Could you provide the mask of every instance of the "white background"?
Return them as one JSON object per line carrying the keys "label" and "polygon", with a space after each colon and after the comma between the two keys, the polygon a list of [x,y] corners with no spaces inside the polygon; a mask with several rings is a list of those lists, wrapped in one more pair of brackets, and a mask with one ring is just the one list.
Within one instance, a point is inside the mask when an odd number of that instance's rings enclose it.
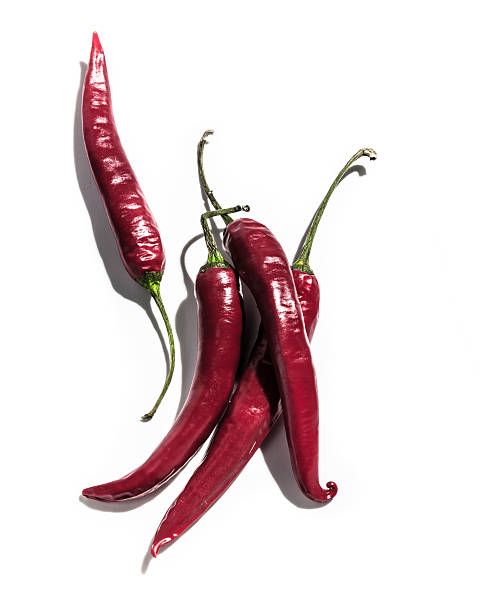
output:
{"label": "white background", "polygon": [[[1,252],[3,287],[1,327],[2,601],[6,610],[248,610],[253,609],[367,611],[488,610],[489,486],[490,255],[488,37],[486,2],[254,2],[44,2],[18,2],[3,10],[1,29]],[[190,380],[195,352],[195,307],[190,280],[185,286],[180,258],[185,244],[199,233],[200,196],[195,163],[196,142],[207,127],[217,130],[206,156],[209,180],[223,204],[250,203],[253,216],[271,227],[292,257],[311,215],[340,167],[361,146],[376,147],[380,160],[365,163],[366,175],[351,174],[335,193],[318,234],[311,261],[322,287],[321,318],[313,344],[321,397],[321,476],[339,483],[338,499],[324,509],[305,509],[291,479],[282,431],[253,460],[222,500],[187,535],[150,563],[146,551],[161,517],[198,464],[200,456],[162,493],[140,507],[92,509],[78,499],[81,488],[125,474],[146,457],[170,426]],[[121,138],[162,231],[168,259],[162,293],[179,335],[176,379],[156,418],[149,425],[137,422],[158,395],[164,376],[162,348],[144,308],[143,292],[125,275],[87,167],[79,131],[80,62],[88,60],[92,30],[98,30],[107,55],[116,118]],[[202,239],[186,249],[185,264],[191,280],[206,257]]]}

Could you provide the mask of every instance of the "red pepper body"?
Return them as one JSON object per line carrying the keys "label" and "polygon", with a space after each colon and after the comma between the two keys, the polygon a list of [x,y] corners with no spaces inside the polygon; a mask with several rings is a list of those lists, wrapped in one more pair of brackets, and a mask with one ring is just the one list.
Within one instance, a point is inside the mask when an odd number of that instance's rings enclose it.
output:
{"label": "red pepper body", "polygon": [[[237,477],[267,436],[280,414],[279,394],[272,364],[268,355],[266,337],[260,333],[248,365],[241,378],[228,409],[218,427],[203,461],[191,478],[183,491],[168,510],[155,535],[151,549],[153,556],[157,555],[159,550],[180,536],[199,519],[224,493]],[[292,270],[294,281],[304,318],[304,323],[309,336],[312,337],[318,319],[319,307],[319,285],[315,276],[298,270]],[[334,483],[328,483],[332,499],[338,490]]]}
{"label": "red pepper body", "polygon": [[332,499],[331,490],[321,488],[318,478],[318,415],[319,409],[315,374],[308,340],[291,270],[281,245],[267,227],[251,219],[240,218],[227,226],[224,243],[231,255],[240,276],[250,289],[258,306],[274,369],[283,407],[289,448],[294,473],[301,488],[308,497],[316,501],[325,503]]}
{"label": "red pepper body", "polygon": [[193,381],[185,404],[172,428],[146,462],[125,477],[109,483],[88,488],[82,492],[84,496],[102,501],[113,502],[143,496],[162,485],[179,471],[196,452],[212,432],[227,404],[232,391],[239,362],[243,319],[241,301],[238,290],[236,274],[232,268],[213,267],[201,269],[196,280],[196,294],[198,305],[198,336],[199,340],[197,361]]}
{"label": "red pepper body", "polygon": [[97,34],[94,32],[91,54],[84,85],[82,108],[83,133],[87,152],[94,176],[104,200],[109,218],[116,237],[123,262],[129,274],[140,283],[147,272],[161,276],[165,265],[165,256],[157,224],[149,208],[133,171],[120,142],[113,115],[110,88],[104,53]]}

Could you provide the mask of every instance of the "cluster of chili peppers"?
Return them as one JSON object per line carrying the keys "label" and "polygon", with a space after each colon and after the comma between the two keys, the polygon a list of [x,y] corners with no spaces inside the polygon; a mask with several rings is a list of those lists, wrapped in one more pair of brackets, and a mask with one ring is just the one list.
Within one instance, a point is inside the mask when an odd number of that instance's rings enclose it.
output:
{"label": "cluster of chili peppers", "polygon": [[[363,156],[376,159],[373,149],[360,149],[340,171],[313,217],[299,254],[291,266],[279,242],[268,227],[250,218],[232,218],[233,213],[250,210],[246,205],[222,209],[207,182],[203,167],[203,153],[209,131],[204,133],[198,145],[198,168],[201,185],[214,210],[201,214],[201,222],[208,253],[207,261],[198,272],[195,287],[198,310],[198,353],[193,380],[185,404],[173,426],[159,445],[142,465],[118,480],[84,489],[85,497],[107,502],[117,502],[144,496],[160,487],[183,468],[214,431],[205,458],[165,515],[156,532],[151,548],[153,556],[196,522],[221,496],[236,478],[263,442],[283,411],[292,467],[299,486],[307,497],[325,505],[337,494],[337,485],[331,480],[323,488],[318,476],[318,431],[319,411],[315,372],[309,344],[319,316],[319,283],[309,264],[311,249],[318,226],[332,193],[356,161]],[[115,125],[105,58],[98,36],[94,34],[90,60],[85,81],[82,106],[83,130],[88,158],[105,203],[125,267],[130,275],[151,293],[162,315],[170,343],[170,366],[163,389],[154,406],[141,420],[150,420],[155,413],[170,383],[174,369],[175,353],[172,329],[160,295],[160,285],[165,264],[164,250],[157,226],[122,147]],[[256,342],[245,368],[237,380],[242,347],[243,313],[239,279],[250,289],[261,316],[261,324]],[[209,224],[209,218],[220,215],[225,222],[224,245],[234,267],[230,265],[216,245]]]}

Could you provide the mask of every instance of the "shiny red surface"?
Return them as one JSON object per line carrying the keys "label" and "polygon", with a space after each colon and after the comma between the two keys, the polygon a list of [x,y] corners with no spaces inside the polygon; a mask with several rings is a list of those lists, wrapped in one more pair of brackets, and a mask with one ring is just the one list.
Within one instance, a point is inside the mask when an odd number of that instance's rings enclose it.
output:
{"label": "shiny red surface", "polygon": [[[205,458],[193,475],[183,491],[168,510],[155,535],[151,549],[152,554],[156,556],[160,549],[180,536],[199,519],[224,493],[237,477],[265,439],[281,412],[279,401],[279,393],[275,380],[274,370],[267,351],[267,343],[262,332],[260,332],[248,365],[241,378],[228,409],[219,425],[207,451]],[[318,281],[315,276],[293,269],[293,278],[303,313],[305,326],[311,339],[318,319],[320,298]],[[335,496],[338,487],[330,482],[331,498]]]}
{"label": "shiny red surface", "polygon": [[82,106],[82,118],[84,139],[87,153],[93,173],[105,203],[108,215],[116,237],[123,262],[129,274],[137,280],[141,280],[146,272],[162,273],[165,265],[165,257],[158,228],[121,144],[113,116],[110,88],[104,52],[96,33],[94,32],[90,59],[85,79]]}
{"label": "shiny red surface", "polygon": [[319,409],[315,375],[309,343],[304,324],[300,304],[297,297],[292,273],[281,245],[267,227],[251,219],[241,218],[228,225],[223,242],[231,255],[240,277],[246,283],[254,297],[259,310],[275,373],[284,412],[287,437],[293,469],[300,487],[307,496],[317,502],[328,502],[333,497],[330,488],[322,489],[318,476],[318,417]]}
{"label": "shiny red surface", "polygon": [[193,381],[186,401],[176,421],[161,443],[143,464],[123,478],[104,484],[83,489],[82,494],[86,497],[108,502],[113,502],[142,496],[156,489],[177,473],[197,451],[211,433],[226,406],[233,387],[240,357],[242,326],[243,322],[241,302],[235,272],[230,268],[210,268],[199,272],[196,282],[196,294],[198,305],[198,354]]}

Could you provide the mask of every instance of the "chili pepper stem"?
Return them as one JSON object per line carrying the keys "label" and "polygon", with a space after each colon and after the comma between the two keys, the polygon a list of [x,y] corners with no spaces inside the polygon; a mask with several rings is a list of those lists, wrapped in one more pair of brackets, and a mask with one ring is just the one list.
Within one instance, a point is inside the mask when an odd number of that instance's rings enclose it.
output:
{"label": "chili pepper stem", "polygon": [[205,212],[201,216],[201,224],[208,252],[208,256],[206,264],[201,269],[202,272],[208,268],[219,267],[230,267],[218,249],[215,241],[209,226],[208,219],[215,216],[229,216],[230,213],[235,213],[241,211],[249,212],[250,208],[248,205],[239,205],[234,207]]}
{"label": "chili pepper stem", "polygon": [[376,152],[370,148],[363,148],[356,152],[348,161],[339,173],[333,182],[324,198],[320,204],[314,216],[304,241],[299,257],[293,263],[292,268],[311,274],[313,273],[309,265],[309,259],[314,238],[324,211],[333,192],[345,176],[352,165],[354,163],[363,156],[369,157],[371,161],[377,158]]}
{"label": "chili pepper stem", "polygon": [[208,185],[204,171],[203,164],[203,155],[204,147],[209,142],[205,139],[215,132],[212,130],[208,130],[203,133],[198,145],[198,172],[201,185],[207,197],[215,209],[223,211],[222,217],[226,225],[230,224],[233,220],[231,216],[223,209],[215,197],[212,190]]}
{"label": "chili pepper stem", "polygon": [[167,333],[170,351],[170,367],[162,390],[153,407],[149,412],[142,416],[140,420],[144,422],[150,421],[158,409],[161,402],[167,391],[173,376],[175,365],[175,343],[172,328],[161,297],[160,290],[160,279],[158,274],[146,273],[141,283],[150,293],[156,304],[161,314]]}

